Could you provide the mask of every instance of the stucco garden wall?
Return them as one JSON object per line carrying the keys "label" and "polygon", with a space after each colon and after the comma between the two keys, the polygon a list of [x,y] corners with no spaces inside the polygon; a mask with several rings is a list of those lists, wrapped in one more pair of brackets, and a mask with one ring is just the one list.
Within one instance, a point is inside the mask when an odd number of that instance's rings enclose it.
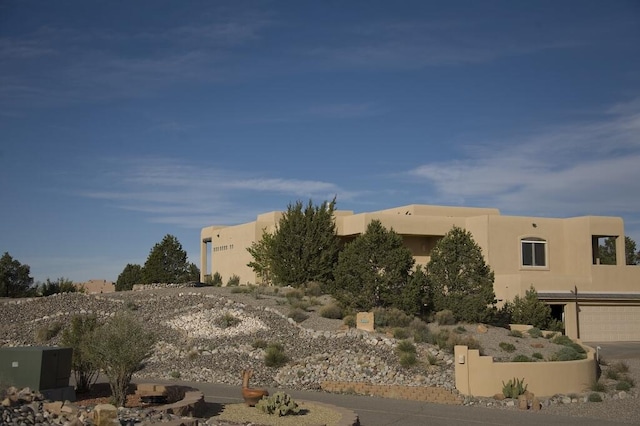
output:
{"label": "stucco garden wall", "polygon": [[479,350],[470,349],[466,346],[455,346],[454,352],[456,389],[462,394],[480,397],[491,397],[497,394],[502,394],[503,384],[514,378],[523,379],[529,390],[537,396],[547,397],[559,394],[582,393],[596,380],[597,364],[594,352],[592,348],[587,347],[587,358],[583,360],[555,362],[494,362],[492,357],[479,355]]}

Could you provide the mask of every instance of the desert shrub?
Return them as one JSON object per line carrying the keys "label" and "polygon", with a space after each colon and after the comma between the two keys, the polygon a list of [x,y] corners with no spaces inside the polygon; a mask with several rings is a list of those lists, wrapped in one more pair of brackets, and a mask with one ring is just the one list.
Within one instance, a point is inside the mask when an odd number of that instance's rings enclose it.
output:
{"label": "desert shrub", "polygon": [[316,282],[310,282],[305,285],[304,292],[307,296],[321,296],[323,293],[322,286],[320,283]]}
{"label": "desert shrub", "polygon": [[509,336],[518,338],[522,338],[524,337],[522,332],[519,330],[510,330],[508,334]]}
{"label": "desert shrub", "polygon": [[448,310],[443,310],[435,313],[435,320],[438,325],[451,325],[455,324],[455,317],[452,311]]}
{"label": "desert shrub", "polygon": [[589,386],[589,389],[594,392],[604,392],[606,391],[606,387],[605,384],[597,380],[595,380],[591,382]]}
{"label": "desert shrub", "polygon": [[565,345],[565,346],[570,344],[574,342],[567,336],[565,335],[557,335],[551,339],[551,342],[555,344],[561,345]]}
{"label": "desert shrub", "polygon": [[465,327],[460,325],[461,326],[457,326],[454,330],[455,333],[462,334],[466,332],[467,331]]}
{"label": "desert shrub", "polygon": [[527,390],[528,385],[524,385],[524,379],[519,379],[515,378],[511,379],[505,384],[504,381],[502,382],[503,386],[503,395],[507,398],[516,398],[519,396],[524,394]]}
{"label": "desert shrub", "polygon": [[532,354],[532,358],[538,359],[542,360],[544,358],[542,353],[538,352],[536,352]]}
{"label": "desert shrub", "polygon": [[586,358],[586,356],[575,351],[575,349],[569,346],[565,346],[551,356],[551,361],[567,361],[578,360]]}
{"label": "desert shrub", "polygon": [[631,387],[635,387],[635,383],[634,379],[626,375],[619,380],[623,381],[628,382]]}
{"label": "desert shrub", "polygon": [[343,319],[343,312],[341,307],[333,303],[322,307],[319,312],[322,317],[332,319]]}
{"label": "desert shrub", "polygon": [[413,317],[407,314],[401,310],[396,308],[373,308],[374,319],[374,323],[376,327],[406,327],[410,324],[413,319]]}
{"label": "desert shrub", "polygon": [[620,381],[616,383],[615,389],[619,391],[628,391],[631,389],[631,385],[628,382],[624,381]]}
{"label": "desert shrub", "polygon": [[138,306],[135,302],[131,300],[127,300],[125,304],[125,308],[132,311],[136,311],[138,310]]}
{"label": "desert shrub", "polygon": [[254,406],[263,412],[271,415],[284,416],[291,414],[298,414],[300,410],[297,403],[287,394],[283,392],[278,392],[268,397],[264,397]]}
{"label": "desert shrub", "polygon": [[222,315],[218,317],[214,320],[216,326],[223,329],[233,327],[239,324],[241,320],[231,313],[227,312]]}
{"label": "desert shrub", "polygon": [[523,354],[517,354],[512,360],[512,362],[533,362],[534,360]]}
{"label": "desert shrub", "polygon": [[588,399],[589,402],[602,402],[602,398],[600,394],[595,392],[589,394]]}
{"label": "desert shrub", "polygon": [[481,349],[478,341],[471,336],[451,333],[446,329],[441,329],[436,333],[430,335],[430,343],[431,343],[437,346],[441,349],[452,353],[456,345],[461,345],[466,346],[470,349]]}
{"label": "desert shrub", "polygon": [[310,309],[311,305],[308,301],[295,299],[288,299],[291,307],[293,309],[298,309],[303,311],[307,311]]}
{"label": "desert shrub", "polygon": [[608,368],[605,374],[608,379],[617,380],[619,379],[620,375],[620,373],[610,368]]}
{"label": "desert shrub", "polygon": [[397,339],[407,339],[410,335],[410,331],[406,328],[394,328],[393,331],[393,337]]}
{"label": "desert shrub", "polygon": [[401,366],[407,368],[416,364],[417,362],[417,358],[415,353],[411,352],[402,352],[400,355],[399,362]]}
{"label": "desert shrub", "polygon": [[542,337],[542,332],[539,328],[535,327],[531,328],[526,332],[533,338],[538,338]]}
{"label": "desert shrub", "polygon": [[296,323],[300,323],[304,321],[309,318],[309,315],[299,308],[293,308],[289,311],[288,316],[289,318],[293,319]]}
{"label": "desert shrub", "polygon": [[611,370],[615,371],[619,373],[626,373],[629,371],[629,367],[625,362],[621,361],[617,361],[617,362],[612,363],[609,368]]}
{"label": "desert shrub", "polygon": [[430,334],[428,324],[418,318],[414,318],[410,324],[409,327],[412,332],[412,337],[416,343],[428,342]]}
{"label": "desert shrub", "polygon": [[170,377],[174,379],[179,379],[181,377],[181,373],[179,371],[175,371],[175,370],[170,372]]}
{"label": "desert shrub", "polygon": [[298,289],[293,289],[286,292],[285,296],[289,301],[291,304],[293,300],[302,300],[304,297],[304,293],[302,290]]}
{"label": "desert shrub", "polygon": [[219,272],[215,272],[211,278],[211,280],[210,284],[213,286],[219,287],[222,286],[223,280],[221,275]]}
{"label": "desert shrub", "polygon": [[551,340],[557,336],[559,334],[555,332],[550,332],[552,333],[546,333],[544,336],[545,339],[547,339]]}
{"label": "desert shrub", "polygon": [[276,343],[272,343],[267,346],[265,352],[265,356],[264,360],[265,362],[265,366],[278,368],[286,364],[289,360],[286,354],[285,354],[283,345]]}
{"label": "desert shrub", "polygon": [[586,350],[579,344],[575,342],[571,342],[571,343],[565,346],[570,347],[574,349],[577,353],[581,354],[585,354],[586,352]]}
{"label": "desert shrub", "polygon": [[194,347],[195,348],[192,348],[187,352],[186,357],[188,360],[193,361],[199,357],[200,353],[198,349]]}
{"label": "desert shrub", "polygon": [[514,352],[516,348],[515,347],[513,344],[506,342],[500,342],[499,345],[500,348],[504,351],[509,353]]}
{"label": "desert shrub", "polygon": [[94,330],[88,355],[91,362],[100,367],[108,379],[112,393],[111,400],[117,407],[125,405],[127,392],[133,374],[143,367],[143,361],[149,356],[156,341],[154,334],[148,331],[145,326],[136,320],[130,312],[119,312],[106,323]]}
{"label": "desert shrub", "polygon": [[230,292],[233,294],[249,294],[253,292],[254,290],[253,286],[244,286],[234,285],[236,286],[231,286]]}
{"label": "desert shrub", "polygon": [[61,340],[62,345],[72,348],[72,368],[76,384],[76,392],[81,393],[88,392],[97,379],[99,371],[97,367],[89,358],[88,352],[92,334],[97,326],[97,317],[94,315],[76,315],[71,318],[70,326],[63,330]]}
{"label": "desert shrub", "polygon": [[240,278],[238,275],[234,274],[228,279],[227,284],[227,286],[238,286],[240,283]]}
{"label": "desert shrub", "polygon": [[397,351],[404,353],[416,353],[416,347],[414,344],[407,340],[401,340],[397,345],[396,347]]}
{"label": "desert shrub", "polygon": [[268,345],[267,341],[263,339],[257,339],[252,343],[252,347],[255,349],[259,349],[257,348],[264,349],[268,346]]}
{"label": "desert shrub", "polygon": [[439,361],[436,355],[430,354],[432,353],[427,353],[426,358],[428,364],[431,365],[438,365]]}
{"label": "desert shrub", "polygon": [[343,318],[343,323],[349,327],[352,328],[356,327],[356,316],[354,315],[348,315]]}
{"label": "desert shrub", "polygon": [[40,327],[36,330],[35,335],[35,341],[41,344],[48,342],[52,339],[57,336],[62,329],[62,324],[56,321]]}

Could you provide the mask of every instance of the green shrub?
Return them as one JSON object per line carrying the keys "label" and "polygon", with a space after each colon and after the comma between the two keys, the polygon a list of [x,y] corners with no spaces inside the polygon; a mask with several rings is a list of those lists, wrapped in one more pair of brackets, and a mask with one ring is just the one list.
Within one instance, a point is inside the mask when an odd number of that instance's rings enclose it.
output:
{"label": "green shrub", "polygon": [[397,339],[407,339],[410,335],[410,333],[408,329],[404,328],[394,328],[393,331],[393,337]]}
{"label": "green shrub", "polygon": [[628,391],[631,389],[631,385],[628,382],[624,381],[619,381],[616,385],[615,389],[619,391]]}
{"label": "green shrub", "polygon": [[606,387],[605,384],[597,380],[593,380],[595,381],[592,381],[589,387],[590,390],[596,392],[604,392],[606,391]]}
{"label": "green shrub", "polygon": [[566,346],[574,342],[567,336],[565,335],[557,335],[551,339],[551,342],[555,344],[561,345],[565,345]]}
{"label": "green shrub", "polygon": [[92,334],[97,326],[97,317],[94,315],[74,315],[71,319],[69,327],[63,330],[61,338],[62,346],[72,347],[72,368],[74,375],[76,386],[76,392],[81,393],[88,392],[97,379],[99,374],[99,369],[89,358],[89,349],[91,342]]}
{"label": "green shrub", "polygon": [[533,338],[539,338],[543,336],[543,335],[542,331],[538,328],[536,327],[534,327],[527,330],[527,333]]}
{"label": "green shrub", "polygon": [[57,336],[62,329],[62,324],[56,321],[49,324],[40,327],[36,330],[35,334],[35,338],[36,342],[42,344],[48,342],[52,339]]}
{"label": "green shrub", "polygon": [[394,308],[373,308],[374,319],[374,323],[376,327],[407,327],[413,321],[413,317],[408,315],[400,309]]}
{"label": "green shrub", "polygon": [[423,321],[415,317],[410,324],[409,327],[412,332],[412,336],[414,340],[414,342],[419,343],[428,342],[430,337],[430,333],[428,325]]}
{"label": "green shrub", "polygon": [[257,339],[252,343],[252,347],[255,349],[259,349],[257,348],[264,349],[268,346],[268,345],[267,341],[263,339]]}
{"label": "green shrub", "polygon": [[523,354],[517,354],[512,360],[512,362],[533,362],[533,359],[532,359],[527,356]]}
{"label": "green shrub", "polygon": [[628,366],[625,362],[621,361],[617,361],[617,362],[612,363],[609,368],[611,370],[615,371],[619,373],[626,373],[630,370]]}
{"label": "green shrub", "polygon": [[117,407],[125,406],[127,391],[133,374],[141,369],[144,361],[151,353],[156,341],[155,335],[148,331],[148,327],[137,320],[130,312],[120,311],[104,325],[97,327],[92,336],[88,352],[89,359],[95,365],[101,369],[108,379],[112,393],[111,403]]}
{"label": "green shrub", "polygon": [[238,275],[234,274],[228,279],[227,284],[227,286],[238,286],[240,283],[240,278]]}
{"label": "green shrub", "polygon": [[634,379],[633,379],[627,375],[626,375],[619,380],[624,381],[628,383],[631,387],[635,387],[635,383]]}
{"label": "green shrub", "polygon": [[559,320],[555,319],[552,318],[549,322],[548,326],[547,328],[552,331],[556,331],[562,333],[564,333],[565,328],[563,322]]}
{"label": "green shrub", "polygon": [[620,375],[620,373],[614,369],[608,368],[605,374],[608,379],[617,380],[619,379]]}
{"label": "green shrub", "polygon": [[460,334],[462,334],[466,332],[467,331],[465,327],[461,325],[454,328],[454,332]]}
{"label": "green shrub", "polygon": [[334,303],[327,305],[322,307],[319,312],[322,317],[332,319],[343,319],[343,312],[341,307]]}
{"label": "green shrub", "polygon": [[181,377],[181,373],[178,371],[173,371],[170,373],[170,377],[174,379],[179,379]]}
{"label": "green shrub", "polygon": [[316,282],[310,282],[305,285],[304,292],[307,296],[321,296],[323,293],[322,286],[320,283]]}
{"label": "green shrub", "polygon": [[426,359],[427,357],[427,363],[430,365],[438,365],[439,362],[438,357],[430,353],[427,353]]}
{"label": "green shrub", "polygon": [[227,312],[222,315],[218,317],[214,320],[215,325],[222,329],[233,327],[239,324],[241,320],[231,313]]}
{"label": "green shrub", "polygon": [[513,344],[506,342],[501,342],[500,341],[499,346],[503,351],[510,353],[514,352],[516,348],[515,347]]}
{"label": "green shrub", "polygon": [[407,340],[402,340],[397,344],[396,348],[399,352],[406,353],[416,353],[416,347],[414,344]]}
{"label": "green shrub", "polygon": [[532,358],[538,359],[542,360],[544,358],[542,353],[538,352],[536,352],[532,354]]}
{"label": "green shrub", "polygon": [[293,289],[288,291],[285,295],[285,297],[290,301],[288,302],[293,303],[292,300],[302,300],[304,297],[304,293],[302,290],[298,289]]}
{"label": "green shrub", "polygon": [[416,364],[417,362],[417,358],[415,353],[409,352],[401,352],[399,362],[401,366],[407,368]]}
{"label": "green shrub", "polygon": [[211,278],[211,285],[214,286],[218,287],[222,286],[223,280],[221,275],[219,272],[215,272]]}
{"label": "green shrub", "polygon": [[586,356],[575,351],[575,349],[569,346],[565,346],[551,356],[551,361],[568,361],[584,359],[586,358]]}
{"label": "green shrub", "polygon": [[509,336],[518,338],[522,338],[524,337],[522,332],[519,330],[510,330],[508,334]]}
{"label": "green shrub", "polygon": [[504,381],[502,382],[503,386],[502,390],[503,394],[506,398],[516,398],[519,396],[524,394],[527,390],[528,385],[524,385],[524,379],[516,379],[515,376],[512,380],[511,378],[505,385]]}
{"label": "green shrub", "polygon": [[584,348],[579,344],[575,342],[571,342],[571,343],[565,346],[570,347],[574,349],[577,353],[581,354],[585,354],[586,352]]}
{"label": "green shrub", "polygon": [[602,402],[602,398],[600,394],[594,392],[594,393],[589,394],[588,399],[589,402]]}
{"label": "green shrub", "polygon": [[343,323],[349,327],[351,328],[355,328],[356,326],[356,316],[354,315],[348,315],[343,318]]}
{"label": "green shrub", "polygon": [[254,406],[263,412],[271,415],[284,416],[292,414],[298,414],[300,410],[297,403],[287,394],[283,392],[278,392],[268,397],[264,397]]}
{"label": "green shrub", "polygon": [[311,305],[308,301],[295,299],[288,299],[291,307],[293,309],[298,309],[304,311],[309,311]]}
{"label": "green shrub", "polygon": [[276,343],[272,343],[267,346],[265,353],[265,365],[268,367],[273,367],[277,368],[282,366],[286,364],[289,360],[286,354],[285,354],[283,345]]}
{"label": "green shrub", "polygon": [[435,315],[435,321],[436,321],[438,325],[451,325],[455,324],[455,317],[452,311],[448,310],[444,310],[437,312]]}
{"label": "green shrub", "polygon": [[304,321],[309,318],[309,315],[299,308],[293,308],[289,311],[288,316],[289,318],[293,319],[296,323],[300,323]]}

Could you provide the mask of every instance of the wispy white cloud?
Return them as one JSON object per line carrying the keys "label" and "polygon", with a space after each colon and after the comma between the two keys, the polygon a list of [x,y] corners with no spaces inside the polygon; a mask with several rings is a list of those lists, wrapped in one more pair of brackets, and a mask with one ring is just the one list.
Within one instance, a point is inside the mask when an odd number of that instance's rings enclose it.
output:
{"label": "wispy white cloud", "polygon": [[[204,168],[199,165],[178,160],[145,158],[136,160],[114,161],[109,168],[115,171],[104,175],[104,180],[92,183],[91,188],[80,191],[79,196],[104,200],[117,208],[146,214],[150,222],[171,224],[194,228],[215,224],[227,224],[253,220],[257,214],[264,212],[268,207],[255,199],[262,197],[275,198],[280,201],[277,208],[282,209],[290,202],[302,199],[326,200],[337,196],[342,200],[348,200],[357,194],[342,189],[336,184],[322,181],[261,177],[256,174],[242,174],[219,168]],[[106,191],[100,187],[110,187]]]}
{"label": "wispy white cloud", "polygon": [[496,206],[507,212],[516,213],[550,215],[614,214],[634,216],[640,212],[640,199],[634,195],[640,193],[640,111],[636,102],[611,109],[595,121],[542,130],[533,136],[478,145],[461,146],[460,151],[464,153],[461,159],[437,163],[427,163],[410,171],[409,175],[432,186],[441,202]]}

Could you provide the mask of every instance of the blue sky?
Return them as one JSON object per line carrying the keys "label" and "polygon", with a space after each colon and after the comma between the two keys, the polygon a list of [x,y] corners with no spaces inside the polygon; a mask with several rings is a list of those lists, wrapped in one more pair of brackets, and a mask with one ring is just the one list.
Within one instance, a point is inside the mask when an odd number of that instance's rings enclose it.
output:
{"label": "blue sky", "polygon": [[296,200],[320,202],[337,195],[337,208],[363,212],[413,203],[497,207],[504,214],[561,217],[585,215],[623,216],[627,234],[640,243],[640,3],[636,1],[261,1],[6,1],[0,5],[0,250],[29,266],[36,281],[65,277],[78,282],[94,278],[115,280],[127,263],[143,264],[151,248],[167,234],[176,235],[193,262],[199,263],[199,232],[203,226],[236,224],[254,220],[258,213],[283,209]]}

